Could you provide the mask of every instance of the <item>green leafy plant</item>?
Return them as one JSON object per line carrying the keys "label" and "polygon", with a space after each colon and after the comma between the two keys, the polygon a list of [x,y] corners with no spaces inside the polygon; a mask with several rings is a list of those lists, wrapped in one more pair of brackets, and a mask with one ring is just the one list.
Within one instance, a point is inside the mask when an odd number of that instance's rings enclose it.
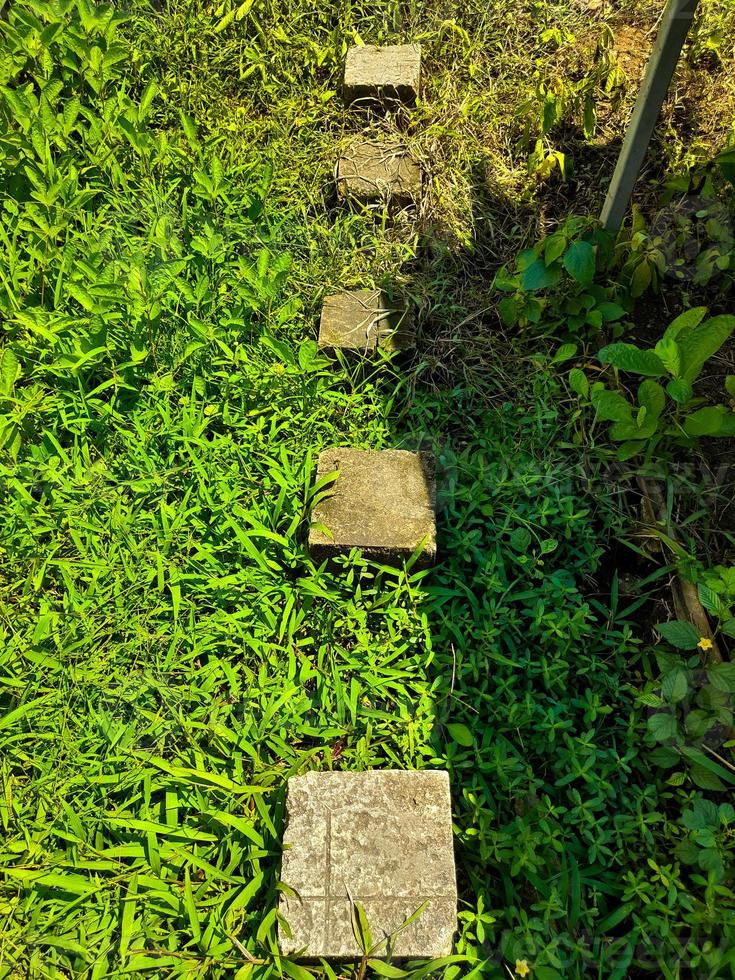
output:
{"label": "green leafy plant", "polygon": [[635,299],[649,290],[659,292],[664,281],[678,282],[692,288],[707,286],[721,294],[727,294],[731,290],[735,273],[735,210],[731,193],[726,192],[728,183],[735,185],[735,151],[729,148],[708,162],[693,165],[665,181],[660,198],[660,207],[647,219],[639,208],[634,206],[631,229],[619,237],[615,252],[620,278]]}
{"label": "green leafy plant", "polygon": [[[703,436],[729,436],[735,434],[735,412],[728,406],[707,404],[706,398],[695,396],[694,386],[709,358],[716,354],[735,329],[735,316],[723,315],[706,319],[707,308],[699,307],[686,311],[674,320],[654,348],[646,350],[626,341],[609,344],[598,353],[599,364],[615,368],[614,387],[599,380],[590,386],[579,370],[569,378],[573,387],[582,397],[589,397],[598,420],[611,422],[609,434],[613,441],[619,443],[618,457],[623,460],[642,455],[649,458],[664,446],[673,443],[691,444]],[[620,382],[620,373],[645,377],[637,389],[635,403]],[[728,391],[733,390],[734,379],[727,379]]]}
{"label": "green leafy plant", "polygon": [[624,298],[613,283],[603,284],[610,257],[611,240],[605,232],[588,224],[584,219],[575,218],[567,221],[560,229],[531,248],[521,252],[512,267],[504,267],[495,278],[494,287],[505,294],[498,304],[498,311],[504,323],[509,326],[534,327],[541,332],[576,338],[597,334],[604,328],[617,332],[625,315]]}
{"label": "green leafy plant", "polygon": [[698,583],[698,594],[703,606],[716,622],[717,630],[730,638],[735,638],[735,567],[718,565],[701,572]]}
{"label": "green leafy plant", "polygon": [[[593,139],[597,128],[597,100],[600,96],[608,98],[619,98],[623,90],[625,76],[614,55],[614,38],[610,28],[604,26],[595,47],[591,65],[579,78],[572,79],[559,74],[549,77],[536,70],[534,91],[519,108],[518,115],[525,121],[525,142],[535,145],[529,160],[529,169],[541,179],[547,179],[556,168],[565,177],[565,154],[548,144],[548,137],[564,123],[580,121],[585,139]],[[552,44],[557,48],[575,43],[575,36],[558,28],[549,28],[541,33],[541,41],[545,44]]]}
{"label": "green leafy plant", "polygon": [[567,175],[567,155],[563,152],[550,146],[547,142],[540,138],[535,141],[534,147],[528,158],[529,171],[542,181],[548,180],[554,172],[557,171],[564,181]]}
{"label": "green leafy plant", "polygon": [[655,654],[660,671],[660,679],[648,687],[640,698],[652,711],[647,721],[650,738],[662,744],[652,756],[656,763],[666,768],[673,768],[683,763],[685,768],[677,770],[668,780],[673,785],[682,785],[686,771],[696,786],[706,789],[721,791],[735,785],[735,767],[718,753],[725,739],[723,735],[732,725],[735,688],[735,663],[713,663],[703,668],[701,654],[708,646],[708,640],[699,636],[694,626],[684,620],[657,624],[657,630],[668,646],[657,648]]}
{"label": "green leafy plant", "polygon": [[699,287],[716,284],[721,292],[726,293],[730,290],[735,272],[735,239],[733,235],[732,218],[727,207],[722,201],[703,190],[695,196],[688,197],[679,205],[671,203],[666,210],[660,237],[666,260],[666,276]]}
{"label": "green leafy plant", "polygon": [[694,799],[692,805],[682,813],[681,823],[688,833],[677,845],[676,852],[678,859],[688,865],[694,866],[706,875],[712,875],[716,883],[722,883],[727,879],[729,868],[733,860],[735,848],[735,808],[729,803],[716,803],[698,795]]}
{"label": "green leafy plant", "polygon": [[630,237],[618,241],[616,248],[617,260],[620,266],[620,279],[626,286],[632,298],[637,299],[650,289],[654,292],[658,290],[668,268],[668,262],[663,235],[650,228],[639,208],[634,205]]}
{"label": "green leafy plant", "polygon": [[715,163],[719,168],[723,176],[730,184],[735,189],[735,146],[730,146],[718,155],[715,159]]}

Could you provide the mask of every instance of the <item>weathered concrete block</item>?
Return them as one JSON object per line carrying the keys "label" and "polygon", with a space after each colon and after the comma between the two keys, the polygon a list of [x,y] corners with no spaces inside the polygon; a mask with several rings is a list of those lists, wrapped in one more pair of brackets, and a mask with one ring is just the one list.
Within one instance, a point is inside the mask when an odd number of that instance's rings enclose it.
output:
{"label": "weathered concrete block", "polygon": [[360,289],[326,296],[323,304],[318,341],[320,347],[330,349],[373,351],[379,347],[386,350],[404,350],[413,346],[414,338],[409,316],[405,310],[390,302],[385,293],[376,289]]}
{"label": "weathered concrete block", "polygon": [[343,94],[346,105],[360,103],[370,107],[377,105],[389,107],[400,104],[415,106],[420,87],[421,61],[421,48],[417,43],[391,46],[355,46],[348,51],[345,64]]}
{"label": "weathered concrete block", "polygon": [[391,140],[379,141],[367,141],[361,140],[353,143],[337,163],[336,176],[338,194],[344,199],[355,199],[366,203],[383,201],[405,206],[421,196],[422,182],[420,167],[400,142]]}
{"label": "weathered concrete block", "polygon": [[436,555],[435,500],[434,464],[431,455],[400,450],[367,451],[338,447],[321,453],[318,463],[317,480],[339,470],[339,475],[331,489],[331,495],[317,504],[313,511],[309,542],[312,558],[318,563],[359,547],[365,557],[386,564],[399,565],[421,547],[417,568],[433,564]]}
{"label": "weathered concrete block", "polygon": [[[280,943],[283,954],[301,953],[304,958],[354,959],[363,955],[351,926],[351,911],[356,903],[362,904],[372,933],[376,956],[394,955],[407,958],[434,958],[450,954],[456,925],[457,895],[453,850],[449,781],[446,771],[412,771],[326,772],[291,778],[288,783],[287,816],[281,879],[299,894],[295,897],[282,894],[279,908],[293,932],[290,938],[281,930]],[[385,937],[391,935],[426,901],[426,906],[420,917],[397,936],[389,951]]]}

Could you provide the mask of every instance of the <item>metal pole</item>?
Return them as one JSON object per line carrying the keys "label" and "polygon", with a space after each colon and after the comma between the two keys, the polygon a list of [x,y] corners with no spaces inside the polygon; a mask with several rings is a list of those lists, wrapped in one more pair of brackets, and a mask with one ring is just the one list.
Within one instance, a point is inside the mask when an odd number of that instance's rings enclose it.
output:
{"label": "metal pole", "polygon": [[601,222],[607,230],[617,234],[622,224],[662,106],[697,8],[698,0],[668,0],[642,83],[624,142],[601,214]]}

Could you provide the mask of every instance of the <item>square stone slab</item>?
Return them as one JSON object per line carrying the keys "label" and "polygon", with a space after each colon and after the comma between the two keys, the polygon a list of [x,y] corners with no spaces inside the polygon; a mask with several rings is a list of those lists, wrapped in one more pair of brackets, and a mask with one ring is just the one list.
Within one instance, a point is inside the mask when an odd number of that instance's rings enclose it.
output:
{"label": "square stone slab", "polygon": [[385,293],[376,289],[360,289],[327,296],[324,301],[321,317],[318,343],[321,348],[332,349],[373,351],[378,347],[387,350],[402,350],[413,346],[413,334],[406,311],[391,304]]}
{"label": "square stone slab", "polygon": [[418,164],[410,155],[403,144],[394,140],[374,141],[359,140],[353,143],[337,162],[336,177],[338,195],[344,199],[353,199],[367,203],[391,202],[404,206],[418,199],[421,195],[422,185],[421,170]]}
{"label": "square stone slab", "polygon": [[432,564],[436,556],[435,495],[434,463],[430,454],[397,450],[367,451],[348,448],[336,448],[320,453],[317,470],[317,480],[339,470],[339,475],[330,488],[330,496],[320,501],[313,510],[309,542],[311,556],[316,563],[347,553],[354,548],[361,549],[364,557],[386,564],[398,566],[423,546],[415,567],[421,568]]}
{"label": "square stone slab", "polygon": [[441,771],[389,771],[312,773],[288,780],[287,813],[281,880],[297,892],[298,896],[281,895],[280,910],[288,922],[293,936],[280,932],[280,948],[285,955],[300,953],[305,958],[355,959],[363,955],[350,922],[354,903],[362,904],[373,939],[375,957],[385,957],[389,952],[385,937],[393,934],[418,908],[427,903],[421,915],[396,937],[389,953],[404,958],[435,958],[450,954],[458,916],[448,773]]}
{"label": "square stone slab", "polygon": [[348,51],[345,64],[343,94],[346,105],[361,103],[368,107],[379,105],[390,107],[400,104],[414,106],[419,92],[421,67],[421,48],[417,43],[391,46],[355,46]]}

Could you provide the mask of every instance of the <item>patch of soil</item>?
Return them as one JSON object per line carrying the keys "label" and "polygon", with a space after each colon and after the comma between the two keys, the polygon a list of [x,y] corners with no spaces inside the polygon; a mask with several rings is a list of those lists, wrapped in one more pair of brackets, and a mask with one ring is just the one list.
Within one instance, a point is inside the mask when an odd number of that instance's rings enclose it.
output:
{"label": "patch of soil", "polygon": [[617,59],[631,84],[638,84],[642,79],[652,46],[652,38],[650,34],[650,29],[631,24],[622,24],[615,31],[614,51]]}

